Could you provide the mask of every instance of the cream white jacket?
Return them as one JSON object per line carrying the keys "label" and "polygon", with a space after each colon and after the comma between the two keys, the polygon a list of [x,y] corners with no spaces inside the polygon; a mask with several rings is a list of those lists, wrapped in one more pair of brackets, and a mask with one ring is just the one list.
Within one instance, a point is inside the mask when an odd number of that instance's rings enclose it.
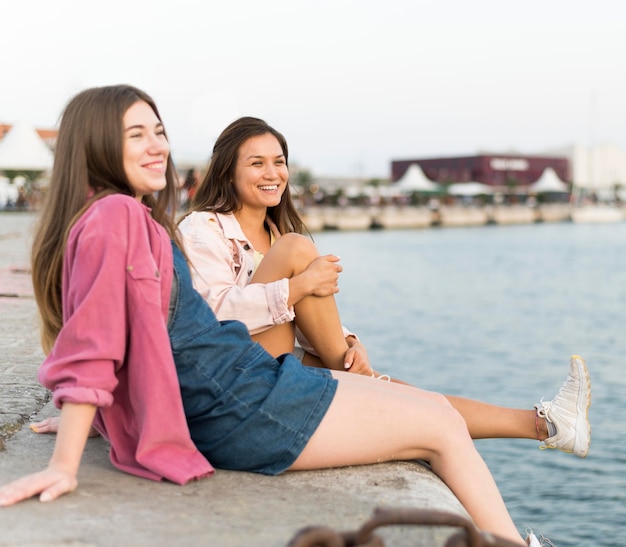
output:
{"label": "cream white jacket", "polygon": [[[276,325],[292,321],[295,317],[294,308],[287,305],[289,294],[289,280],[286,278],[266,284],[249,283],[255,272],[254,261],[254,248],[251,242],[247,239],[234,215],[208,212],[192,212],[179,225],[186,253],[191,263],[191,269],[194,286],[212,308],[219,320],[239,320],[246,325],[251,334],[262,332]],[[317,354],[300,331],[296,328],[296,333],[299,344],[309,353]],[[281,235],[273,222],[267,219],[268,225],[277,239]],[[353,334],[344,327],[344,337]]]}

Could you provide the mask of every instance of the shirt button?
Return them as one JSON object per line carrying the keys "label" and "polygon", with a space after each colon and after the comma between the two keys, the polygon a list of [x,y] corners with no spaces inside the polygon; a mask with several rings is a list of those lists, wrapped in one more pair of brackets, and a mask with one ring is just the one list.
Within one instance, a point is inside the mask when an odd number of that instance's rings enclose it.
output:
{"label": "shirt button", "polygon": [[247,244],[246,243],[243,247],[246,251],[250,250],[250,246]]}

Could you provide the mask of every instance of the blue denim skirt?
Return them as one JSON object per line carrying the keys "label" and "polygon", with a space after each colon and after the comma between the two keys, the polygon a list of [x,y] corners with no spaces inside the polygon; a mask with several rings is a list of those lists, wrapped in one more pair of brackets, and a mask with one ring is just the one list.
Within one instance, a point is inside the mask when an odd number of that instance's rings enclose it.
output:
{"label": "blue denim skirt", "polygon": [[283,472],[293,464],[322,420],[336,392],[337,382],[328,370],[306,367],[290,353],[275,359],[251,339],[246,326],[238,321],[218,321],[210,307],[193,287],[188,266],[180,250],[173,244],[175,279],[168,329],[188,424],[193,441],[214,467],[250,471],[273,475]]}

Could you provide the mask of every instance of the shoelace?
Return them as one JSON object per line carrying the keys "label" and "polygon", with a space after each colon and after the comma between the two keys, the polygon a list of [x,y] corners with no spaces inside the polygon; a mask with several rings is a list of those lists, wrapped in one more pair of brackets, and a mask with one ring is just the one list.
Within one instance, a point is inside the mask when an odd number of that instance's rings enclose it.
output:
{"label": "shoelace", "polygon": [[526,532],[527,536],[533,536],[537,541],[540,546],[541,547],[557,547],[551,540],[542,535],[536,536],[534,534],[530,528],[526,528]]}
{"label": "shoelace", "polygon": [[547,547],[557,547],[551,540],[542,535],[540,535],[538,539],[541,545]]}
{"label": "shoelace", "polygon": [[391,377],[389,375],[385,374],[384,374],[377,376],[373,373],[372,376],[374,378],[385,381],[389,382],[391,381]]}

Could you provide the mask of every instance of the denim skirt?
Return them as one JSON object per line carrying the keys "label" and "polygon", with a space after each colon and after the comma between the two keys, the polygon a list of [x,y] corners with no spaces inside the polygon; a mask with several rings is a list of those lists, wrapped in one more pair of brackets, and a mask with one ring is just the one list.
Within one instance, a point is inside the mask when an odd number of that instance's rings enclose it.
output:
{"label": "denim skirt", "polygon": [[226,469],[252,471],[271,475],[283,472],[293,464],[322,420],[336,392],[337,382],[328,370],[306,367],[290,353],[275,359],[251,339],[246,326],[239,321],[218,321],[210,307],[193,288],[189,268],[180,250],[173,244],[175,275],[168,329],[179,380],[184,408],[192,440],[214,467]]}

